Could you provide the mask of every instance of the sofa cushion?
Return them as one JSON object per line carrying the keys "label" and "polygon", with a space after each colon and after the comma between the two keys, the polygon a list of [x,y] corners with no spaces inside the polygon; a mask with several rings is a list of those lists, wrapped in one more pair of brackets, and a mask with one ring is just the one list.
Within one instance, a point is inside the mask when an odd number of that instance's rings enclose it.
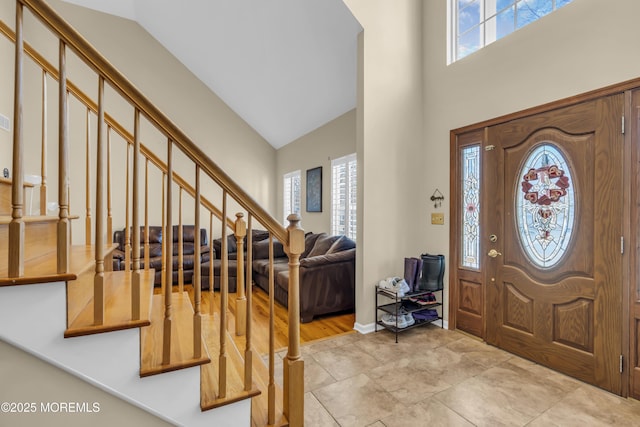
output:
{"label": "sofa cushion", "polygon": [[[162,246],[164,246],[160,243],[150,243],[149,248],[149,256],[150,258],[163,256],[162,255]],[[141,245],[141,257],[144,257],[144,245]]]}
{"label": "sofa cushion", "polygon": [[324,233],[314,233],[310,232],[305,235],[305,249],[301,255],[300,257],[303,258],[307,257],[309,253],[313,248],[316,242],[316,240]]}
{"label": "sofa cushion", "polygon": [[[161,226],[149,226],[149,243],[152,244],[156,243],[158,244],[162,243],[162,239],[163,231]],[[141,225],[140,230],[140,243],[143,244],[145,243],[145,227]],[[130,237],[133,238],[133,236]]]}
{"label": "sofa cushion", "polygon": [[[229,254],[233,254],[237,253],[237,240],[234,234],[232,234],[227,236],[227,251]],[[252,244],[257,242],[269,238],[269,232],[264,230],[252,230]],[[222,253],[221,248],[221,238],[213,240],[213,245],[216,251],[216,257],[220,258]],[[246,251],[247,237],[246,235],[243,240]],[[230,256],[229,259],[236,259],[236,256]]]}
{"label": "sofa cushion", "polygon": [[[237,251],[236,237],[232,234],[227,236],[227,253],[236,253]],[[218,238],[213,241],[213,244],[217,257],[221,257],[222,251],[222,239]]]}
{"label": "sofa cushion", "polygon": [[[229,260],[228,263],[227,269],[229,277],[237,277],[237,260]],[[214,272],[214,276],[221,276],[221,268],[222,260],[218,259],[214,259],[213,262]],[[201,264],[201,275],[208,277],[210,272],[210,262],[212,261],[208,261]]]}
{"label": "sofa cushion", "polygon": [[[269,239],[261,240],[253,244],[253,251],[252,253],[253,259],[268,259],[269,255]],[[286,257],[282,243],[275,239],[273,241],[274,258]]]}
{"label": "sofa cushion", "polygon": [[329,254],[355,248],[357,244],[353,240],[344,235],[342,235],[332,244],[325,254]]}
{"label": "sofa cushion", "polygon": [[[252,266],[254,274],[257,274],[265,276],[269,276],[269,263],[268,259],[253,260]],[[275,258],[274,261],[274,269],[276,272],[284,269],[288,270],[288,258]]]}
{"label": "sofa cushion", "polygon": [[324,255],[330,249],[334,242],[342,236],[330,236],[325,233],[321,233],[321,235],[317,239],[314,245],[312,250],[308,253],[307,257],[311,257],[319,255]]}
{"label": "sofa cushion", "polygon": [[[265,230],[252,230],[252,242],[262,241],[263,240],[268,239],[269,235],[269,232]],[[245,239],[245,245],[246,243],[246,237]]]}
{"label": "sofa cushion", "polygon": [[284,292],[288,293],[289,281],[289,273],[288,268],[287,270],[279,271],[275,276],[275,286],[279,287],[284,290]]}

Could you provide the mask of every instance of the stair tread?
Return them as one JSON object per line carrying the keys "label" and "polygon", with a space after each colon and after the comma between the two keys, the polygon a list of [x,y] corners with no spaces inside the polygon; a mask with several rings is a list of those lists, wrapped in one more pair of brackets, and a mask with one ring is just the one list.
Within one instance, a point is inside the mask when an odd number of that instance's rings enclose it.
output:
{"label": "stair tread", "polygon": [[140,376],[143,377],[195,366],[206,364],[211,361],[203,339],[201,357],[193,358],[193,320],[194,312],[187,293],[174,293],[172,295],[172,322],[170,363],[162,364],[164,321],[164,295],[158,294],[152,296],[151,325],[141,329],[141,361]]}
{"label": "stair tread", "polygon": [[205,411],[259,395],[261,392],[254,382],[250,390],[244,390],[244,360],[232,338],[226,332],[227,374],[227,389],[225,397],[219,397],[219,372],[219,368],[220,341],[219,337],[220,323],[217,313],[213,316],[207,315],[202,318],[203,335],[208,349],[215,362],[201,366],[201,409]]}
{"label": "stair tread", "polygon": [[[91,245],[75,245],[70,247],[69,264],[69,273],[57,274],[57,254],[56,250],[43,251],[36,256],[32,256],[24,262],[24,276],[12,278],[8,276],[8,267],[6,262],[0,266],[0,286],[6,286],[28,284],[52,282],[76,280],[80,274],[91,268],[95,263],[95,247]],[[117,248],[117,244],[105,245],[104,252],[106,256]]]}
{"label": "stair tread", "polygon": [[[94,325],[93,292],[94,273],[90,272],[67,284],[67,303],[69,324],[64,336],[71,337],[113,331],[146,326],[150,324],[151,297],[153,292],[154,270],[141,270],[141,295],[140,320],[131,320],[131,301],[132,273],[123,271],[109,272],[104,272],[105,294],[105,301],[104,322],[100,325]],[[86,298],[87,292],[90,297]]]}

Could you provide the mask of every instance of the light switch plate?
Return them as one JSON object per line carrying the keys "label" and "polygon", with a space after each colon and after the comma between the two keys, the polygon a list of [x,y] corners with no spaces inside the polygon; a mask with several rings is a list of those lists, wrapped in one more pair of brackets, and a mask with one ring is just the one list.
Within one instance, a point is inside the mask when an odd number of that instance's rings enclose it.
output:
{"label": "light switch plate", "polygon": [[444,225],[444,214],[442,213],[432,213],[431,216],[431,224],[442,225]]}

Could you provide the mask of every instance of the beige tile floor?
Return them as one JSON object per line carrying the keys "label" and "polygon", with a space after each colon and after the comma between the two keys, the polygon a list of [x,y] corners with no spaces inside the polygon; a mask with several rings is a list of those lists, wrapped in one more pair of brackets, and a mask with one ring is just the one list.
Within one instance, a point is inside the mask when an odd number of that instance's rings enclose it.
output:
{"label": "beige tile floor", "polygon": [[[302,351],[305,362],[305,425],[311,427],[340,426],[405,427],[412,426],[533,426],[640,426],[640,401],[624,399],[483,343],[459,333],[430,325],[402,332],[396,345],[392,332],[384,331],[364,335],[352,334],[303,346]],[[279,354],[278,365],[284,356],[284,352]],[[276,366],[276,372],[281,372],[281,366]]]}

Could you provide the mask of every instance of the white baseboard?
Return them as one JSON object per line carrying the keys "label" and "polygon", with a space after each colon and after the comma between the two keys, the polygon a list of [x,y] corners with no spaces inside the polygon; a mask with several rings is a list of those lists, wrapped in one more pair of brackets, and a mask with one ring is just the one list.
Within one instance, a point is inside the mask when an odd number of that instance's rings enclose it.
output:
{"label": "white baseboard", "polygon": [[[375,332],[375,328],[376,324],[375,323],[361,324],[356,322],[353,329],[357,331],[362,334],[366,334],[370,333]],[[448,321],[446,320],[440,319],[431,323],[435,324],[434,325],[442,327],[445,329],[448,329]]]}
{"label": "white baseboard", "polygon": [[363,324],[356,322],[353,329],[357,331],[362,334],[366,334],[371,333],[375,331],[375,323]]}

